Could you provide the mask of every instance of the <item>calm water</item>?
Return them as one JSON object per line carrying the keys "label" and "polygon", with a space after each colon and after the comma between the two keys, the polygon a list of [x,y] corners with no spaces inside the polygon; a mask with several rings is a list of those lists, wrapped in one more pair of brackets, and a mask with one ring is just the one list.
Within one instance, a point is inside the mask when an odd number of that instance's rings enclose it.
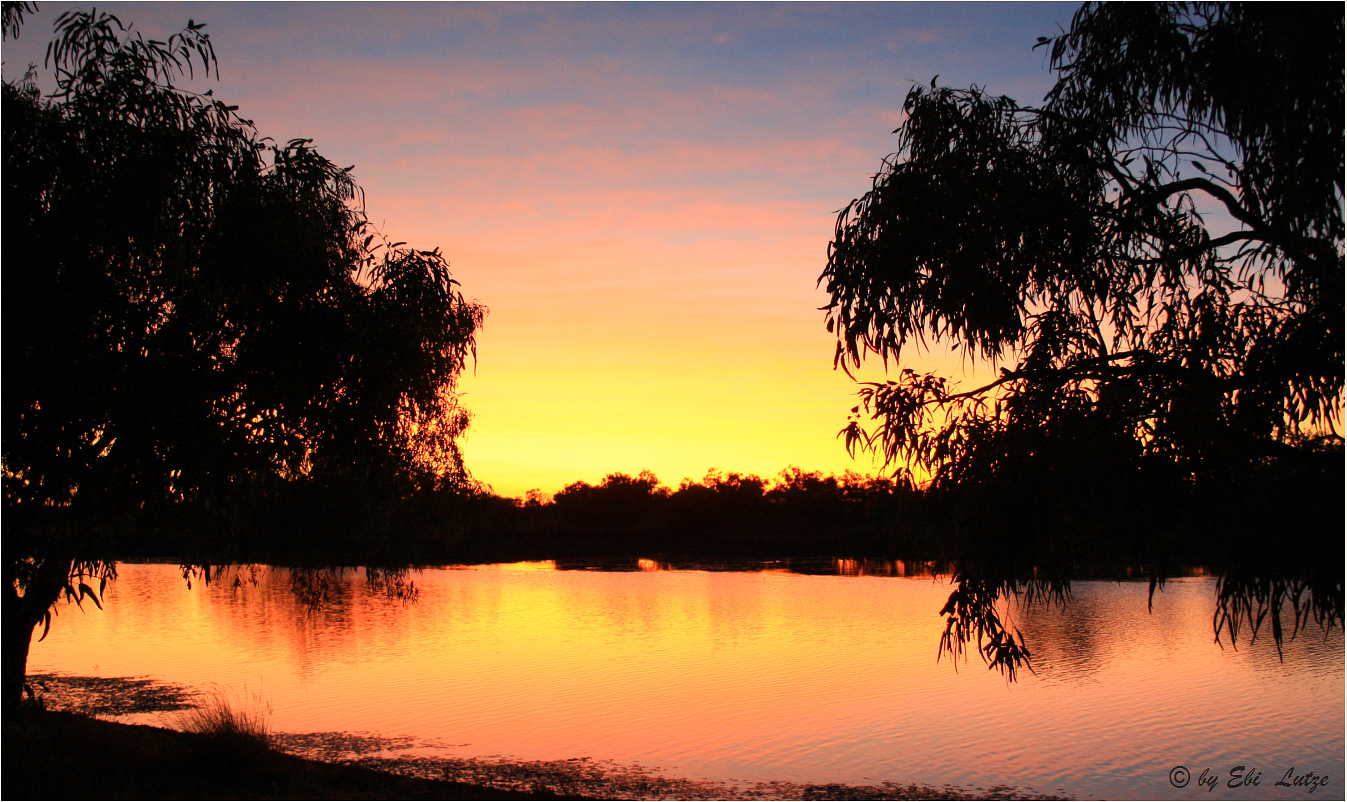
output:
{"label": "calm water", "polygon": [[[1287,646],[1282,663],[1269,642],[1223,649],[1213,642],[1214,579],[1178,579],[1167,584],[1148,614],[1146,583],[1078,582],[1066,609],[1015,610],[1037,669],[1011,684],[973,658],[957,668],[936,658],[947,582],[929,578],[809,576],[786,573],[557,571],[549,563],[428,570],[414,577],[421,598],[410,606],[371,593],[351,574],[330,603],[316,613],[295,602],[284,571],[261,571],[256,585],[187,588],[176,565],[124,565],[108,590],[104,611],[62,608],[46,641],[33,645],[29,671],[104,676],[150,676],[203,689],[215,684],[271,699],[273,729],[284,732],[365,732],[437,742],[443,754],[547,760],[587,757],[643,766],[681,777],[749,781],[1002,785],[1086,797],[1257,799],[1309,797],[1305,789],[1275,787],[1288,768],[1330,776],[1310,798],[1344,797],[1344,645],[1341,631],[1312,630]],[[1259,787],[1225,788],[1230,769],[1241,764],[1261,773]],[[1175,789],[1168,775],[1179,764],[1193,774],[1188,788]],[[1222,779],[1214,792],[1197,784],[1202,768]]]}

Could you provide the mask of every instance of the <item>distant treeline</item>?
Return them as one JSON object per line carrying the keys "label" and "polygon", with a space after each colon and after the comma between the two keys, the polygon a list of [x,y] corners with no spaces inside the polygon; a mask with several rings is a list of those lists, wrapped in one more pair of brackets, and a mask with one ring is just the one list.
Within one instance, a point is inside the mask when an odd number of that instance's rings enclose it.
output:
{"label": "distant treeline", "polygon": [[701,481],[684,480],[677,489],[663,485],[653,473],[612,473],[595,485],[576,481],[549,498],[533,490],[523,498],[503,497],[480,485],[416,488],[295,482],[211,508],[185,503],[148,512],[133,526],[121,528],[117,547],[122,556],[286,563],[446,563],[571,558],[679,555],[765,559],[809,555],[887,555],[895,553],[940,552],[931,527],[922,525],[926,507],[922,491],[903,481],[848,472],[838,476],[789,468],[770,481],[752,474],[709,472]]}
{"label": "distant treeline", "polygon": [[634,477],[621,473],[610,474],[597,485],[577,481],[555,494],[549,503],[528,497],[514,513],[518,533],[535,547],[561,557],[599,554],[692,555],[753,558],[794,557],[812,555],[883,555],[938,550],[936,542],[921,542],[913,527],[922,514],[922,493],[907,483],[884,477],[868,477],[849,472],[837,477],[791,467],[769,481],[753,474],[710,472],[700,481],[684,480],[676,490],[662,485],[654,475],[644,471]]}
{"label": "distant treeline", "polygon": [[1289,575],[1327,565],[1340,577],[1343,558],[1343,461],[1341,446],[1304,448],[1243,473],[1197,479],[1121,469],[1104,464],[1076,463],[1070,470],[1022,468],[1001,479],[943,489],[924,489],[900,479],[845,473],[838,477],[789,467],[770,481],[750,474],[711,472],[699,481],[684,480],[676,489],[663,485],[651,472],[610,474],[597,484],[574,482],[549,499],[533,491],[521,499],[502,497],[479,485],[407,486],[292,482],[212,508],[184,503],[151,511],[119,530],[117,551],[124,557],[290,564],[437,564],[550,559],[659,558],[781,559],[824,556],[883,559],[955,560],[1024,576],[1045,570],[1078,574],[1102,566],[1148,566],[1162,575],[1189,565],[1275,567]]}

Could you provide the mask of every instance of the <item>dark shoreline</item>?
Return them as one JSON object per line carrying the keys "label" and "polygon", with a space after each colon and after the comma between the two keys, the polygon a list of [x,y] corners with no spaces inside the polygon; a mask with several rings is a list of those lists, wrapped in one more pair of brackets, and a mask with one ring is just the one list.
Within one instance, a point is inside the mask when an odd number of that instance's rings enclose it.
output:
{"label": "dark shoreline", "polygon": [[28,710],[4,724],[2,796],[6,799],[439,799],[447,800],[584,798],[558,795],[546,791],[520,792],[450,781],[424,779],[383,772],[355,765],[324,763],[261,747],[149,726],[104,721],[69,712]]}

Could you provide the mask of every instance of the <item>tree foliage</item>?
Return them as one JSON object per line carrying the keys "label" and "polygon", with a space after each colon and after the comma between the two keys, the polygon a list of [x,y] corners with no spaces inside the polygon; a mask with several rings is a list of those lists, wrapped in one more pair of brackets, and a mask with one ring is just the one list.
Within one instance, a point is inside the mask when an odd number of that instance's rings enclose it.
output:
{"label": "tree foliage", "polygon": [[[465,476],[456,440],[469,421],[455,394],[456,379],[472,355],[486,309],[464,298],[441,253],[389,242],[369,225],[351,168],[338,168],[302,138],[278,145],[221,100],[175,86],[178,79],[219,72],[210,38],[195,21],[165,41],[147,40],[109,14],[63,13],[45,58],[57,88],[45,98],[38,90],[35,70],[3,88],[5,273],[3,440],[7,611],[23,606],[25,617],[48,616],[51,583],[80,595],[80,572],[109,575],[108,532],[150,507],[187,503],[221,511],[236,501],[296,481],[388,489],[460,482]],[[17,33],[25,7],[5,4],[5,36]],[[6,699],[12,694],[7,656]]]}
{"label": "tree foliage", "polygon": [[[840,212],[822,282],[830,295],[826,322],[838,339],[835,363],[849,369],[871,354],[900,365],[895,379],[865,384],[845,434],[848,449],[874,448],[887,464],[929,472],[937,489],[1001,478],[1026,467],[1102,461],[1133,471],[1146,464],[1192,482],[1234,467],[1281,459],[1291,445],[1332,433],[1343,399],[1343,14],[1336,5],[1085,4],[1062,36],[1040,39],[1059,80],[1039,107],[972,89],[914,86],[906,98],[896,153],[887,158],[870,191]],[[930,340],[1001,365],[999,376],[975,390],[901,366],[905,352]]]}
{"label": "tree foliage", "polygon": [[[866,194],[840,211],[822,282],[830,294],[826,323],[837,339],[835,364],[850,371],[870,355],[897,366],[895,378],[863,384],[844,434],[849,450],[870,449],[901,472],[929,474],[927,501],[948,506],[949,536],[960,562],[941,649],[957,658],[973,639],[989,665],[1011,672],[1029,657],[1026,647],[996,614],[997,599],[1021,591],[1058,601],[1084,561],[1148,565],[1153,590],[1173,562],[1194,556],[1223,570],[1215,629],[1234,641],[1242,621],[1255,633],[1266,617],[1280,646],[1282,603],[1293,608],[1292,636],[1311,618],[1330,625],[1342,623],[1342,545],[1343,275],[1343,15],[1341,6],[1290,4],[1089,4],[1077,11],[1067,32],[1040,40],[1058,80],[1041,105],[1027,106],[978,88],[914,87],[907,96],[897,144]],[[1000,367],[998,376],[973,390],[902,364],[911,348],[935,343]]]}

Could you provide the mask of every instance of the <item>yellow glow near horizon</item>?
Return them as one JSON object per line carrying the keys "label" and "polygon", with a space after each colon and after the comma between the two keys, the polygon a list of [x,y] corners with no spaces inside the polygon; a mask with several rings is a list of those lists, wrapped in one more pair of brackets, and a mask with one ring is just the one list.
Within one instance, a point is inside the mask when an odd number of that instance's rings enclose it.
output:
{"label": "yellow glow near horizon", "polygon": [[[575,481],[596,483],[609,473],[649,470],[673,488],[684,478],[701,479],[709,469],[752,473],[769,479],[790,465],[826,473],[876,473],[881,468],[867,455],[849,457],[838,435],[855,400],[856,383],[832,366],[834,342],[818,309],[827,299],[813,284],[822,267],[820,242],[826,242],[827,217],[819,216],[817,238],[756,254],[741,246],[724,255],[711,246],[686,246],[660,258],[640,254],[640,243],[577,244],[563,259],[546,251],[500,254],[464,248],[454,265],[457,276],[487,299],[492,309],[479,339],[479,362],[459,385],[474,421],[464,441],[465,460],[473,476],[503,495],[519,497],[534,487],[550,494]],[[956,355],[913,354],[911,366],[969,380],[974,376]],[[884,380],[883,371],[870,364],[859,374],[867,380]],[[689,261],[699,265],[691,280],[676,265]],[[584,274],[568,271],[568,261],[587,264]]]}

